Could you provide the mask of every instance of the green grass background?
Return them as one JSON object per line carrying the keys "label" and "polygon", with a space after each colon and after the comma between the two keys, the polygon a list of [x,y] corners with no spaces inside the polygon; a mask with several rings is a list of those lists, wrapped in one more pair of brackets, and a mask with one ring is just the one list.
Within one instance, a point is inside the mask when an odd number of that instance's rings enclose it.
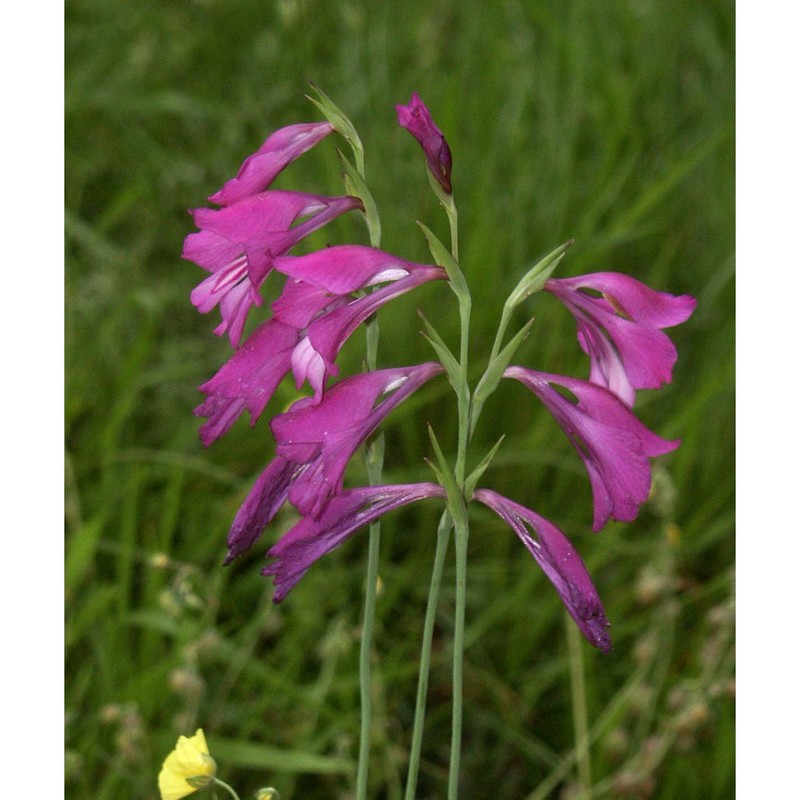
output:
{"label": "green grass background", "polygon": [[[275,785],[285,798],[351,798],[359,726],[357,665],[366,535],[360,535],[315,567],[280,607],[272,606],[270,584],[258,574],[263,550],[293,520],[284,513],[253,555],[223,569],[224,537],[236,509],[273,450],[266,417],[252,430],[242,421],[209,451],[197,439],[197,388],[228,356],[227,344],[210,334],[218,318],[196,314],[187,295],[205,273],[180,258],[182,240],[193,228],[186,209],[202,204],[275,127],[320,118],[303,94],[312,78],[350,115],[365,143],[368,179],[382,214],[385,248],[411,260],[429,260],[417,219],[447,239],[446,221],[427,184],[421,150],[395,122],[394,106],[418,90],[449,139],[461,226],[461,259],[475,298],[472,346],[476,378],[484,366],[505,294],[539,256],[574,237],[559,275],[618,269],[663,290],[697,296],[698,312],[672,334],[681,354],[671,387],[640,395],[636,411],[649,427],[684,444],[655,466],[655,492],[636,522],[591,534],[591,500],[582,464],[552,420],[521,386],[504,384],[491,400],[475,436],[476,459],[504,432],[506,443],[482,482],[550,517],[569,535],[588,563],[613,626],[614,651],[608,656],[584,646],[594,797],[728,798],[733,795],[733,622],[734,430],[733,295],[734,13],[731,0],[595,2],[281,2],[69,0],[66,5],[66,526],[66,778],[69,797],[156,798],[156,772],[178,736],[203,726],[223,777],[247,797],[260,785]],[[461,796],[501,798],[575,797],[574,737],[565,621],[557,597],[523,547],[498,519],[475,508],[470,546]],[[371,798],[400,798],[411,731],[419,643],[439,506],[431,501],[385,518],[376,636]],[[453,452],[455,404],[441,379],[408,401],[386,424],[388,480],[429,480],[426,421]],[[445,794],[449,741],[453,565],[450,561],[440,604],[418,798],[440,798]],[[457,312],[446,286],[428,286],[380,311],[382,366],[431,359],[415,311],[420,308],[450,342],[457,341]],[[585,377],[588,368],[568,313],[549,297],[535,297],[524,310],[538,318],[516,361],[544,370]],[[332,138],[285,171],[276,185],[332,195],[342,187]],[[331,225],[307,244],[367,240],[356,217]],[[343,374],[358,369],[364,339],[356,334],[340,357]],[[278,411],[295,396],[287,383],[269,407]],[[357,459],[347,473],[350,486],[365,480]]]}

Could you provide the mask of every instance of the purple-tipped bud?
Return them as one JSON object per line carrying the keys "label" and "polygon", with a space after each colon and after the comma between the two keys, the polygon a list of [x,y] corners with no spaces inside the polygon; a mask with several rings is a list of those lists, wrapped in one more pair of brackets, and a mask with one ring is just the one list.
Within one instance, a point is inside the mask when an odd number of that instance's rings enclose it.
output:
{"label": "purple-tipped bud", "polygon": [[406,128],[415,137],[422,147],[431,173],[447,194],[452,194],[451,178],[452,158],[450,148],[443,133],[434,122],[428,109],[415,91],[407,106],[396,105],[399,126]]}

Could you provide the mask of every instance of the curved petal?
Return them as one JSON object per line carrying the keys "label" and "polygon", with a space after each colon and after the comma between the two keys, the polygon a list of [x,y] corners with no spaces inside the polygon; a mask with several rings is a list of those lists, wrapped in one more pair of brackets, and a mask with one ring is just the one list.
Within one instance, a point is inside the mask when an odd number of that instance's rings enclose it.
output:
{"label": "curved petal", "polygon": [[487,489],[478,489],[473,497],[491,508],[511,527],[540,566],[559,594],[565,607],[589,642],[606,653],[611,650],[611,641],[607,630],[609,626],[601,601],[583,562],[567,538],[555,525],[529,509]]}
{"label": "curved petal", "polygon": [[281,380],[289,371],[292,353],[298,339],[298,330],[274,320],[269,320],[254,331],[244,344],[214,376],[199,388],[209,396],[207,400],[195,410],[195,415],[209,418],[209,422],[200,428],[200,436],[206,447],[225,433],[244,410],[250,411],[252,426],[263,411]]}
{"label": "curved petal", "polygon": [[549,279],[544,288],[563,302],[577,320],[579,344],[591,359],[590,380],[613,391],[629,406],[633,405],[636,389],[655,389],[671,381],[677,353],[670,339],[660,329],[678,324],[688,319],[696,305],[695,299],[687,295],[675,296],[654,290],[628,276],[617,273],[603,272],[567,279]]}
{"label": "curved petal", "polygon": [[267,467],[257,480],[236,514],[227,538],[228,554],[225,563],[227,564],[250,548],[262,533],[267,524],[273,519],[287,499],[289,485],[297,466],[277,456]]}
{"label": "curved petal", "polygon": [[345,305],[340,306],[321,316],[309,325],[306,340],[302,343],[303,358],[297,360],[297,370],[293,361],[294,376],[298,386],[307,378],[319,401],[328,375],[337,373],[334,361],[344,343],[360,324],[389,301],[429,281],[446,279],[446,272],[438,267],[420,266],[405,277]]}
{"label": "curved petal", "polygon": [[333,499],[318,519],[304,518],[285,534],[267,553],[267,557],[275,560],[261,571],[263,575],[273,576],[275,588],[273,602],[280,602],[319,558],[337,548],[359,529],[392,510],[428,497],[444,498],[445,493],[441,486],[431,483],[365,487],[348,490]]}
{"label": "curved petal", "polygon": [[354,452],[378,427],[388,414],[432,377],[444,371],[439,363],[430,362],[412,367],[388,369],[356,375],[342,380],[326,392],[318,405],[310,397],[299,400],[286,412],[275,417],[270,424],[277,443],[277,454],[298,466],[298,471],[289,490],[289,499],[302,515],[317,517],[323,511],[331,496],[341,491],[346,467]]}
{"label": "curved petal", "polygon": [[[651,470],[649,458],[675,450],[681,442],[664,440],[645,427],[616,395],[606,389],[585,381],[535,371],[516,366],[505,369],[504,376],[516,379],[536,394],[559,423],[584,462],[591,482],[594,501],[594,531],[600,530],[610,518],[620,521],[630,521],[636,517],[640,505],[647,499],[651,484]],[[551,384],[562,386],[577,398],[577,404],[561,394]]]}
{"label": "curved petal", "polygon": [[222,188],[208,198],[213,203],[224,206],[229,206],[263,190],[270,185],[277,175],[290,163],[314,146],[333,131],[333,127],[327,122],[294,124],[277,130],[266,139],[256,152],[249,156],[242,164],[236,177],[226,182]]}
{"label": "curved petal", "polygon": [[414,270],[426,266],[412,263],[393,255],[374,248],[357,245],[338,245],[300,256],[286,256],[274,259],[273,265],[276,270],[285,274],[336,294],[345,294],[357,291],[378,283],[396,281],[405,277]]}

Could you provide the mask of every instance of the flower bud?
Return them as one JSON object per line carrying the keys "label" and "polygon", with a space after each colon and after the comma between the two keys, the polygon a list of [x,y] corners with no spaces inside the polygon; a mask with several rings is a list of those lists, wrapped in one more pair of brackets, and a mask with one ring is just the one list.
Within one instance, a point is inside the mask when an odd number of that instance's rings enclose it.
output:
{"label": "flower bud", "polygon": [[452,156],[449,146],[444,135],[433,120],[428,109],[415,91],[407,106],[396,105],[399,126],[406,128],[417,140],[423,148],[431,175],[435,178],[446,194],[452,194],[451,180]]}

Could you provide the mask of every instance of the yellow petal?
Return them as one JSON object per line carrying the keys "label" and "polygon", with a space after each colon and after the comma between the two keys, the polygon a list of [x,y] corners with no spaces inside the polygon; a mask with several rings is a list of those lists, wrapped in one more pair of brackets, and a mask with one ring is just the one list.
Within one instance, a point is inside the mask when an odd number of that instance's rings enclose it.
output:
{"label": "yellow petal", "polygon": [[210,782],[216,772],[216,763],[210,755],[203,731],[199,728],[193,737],[180,736],[173,751],[165,758],[158,780],[162,800],[180,800]]}

